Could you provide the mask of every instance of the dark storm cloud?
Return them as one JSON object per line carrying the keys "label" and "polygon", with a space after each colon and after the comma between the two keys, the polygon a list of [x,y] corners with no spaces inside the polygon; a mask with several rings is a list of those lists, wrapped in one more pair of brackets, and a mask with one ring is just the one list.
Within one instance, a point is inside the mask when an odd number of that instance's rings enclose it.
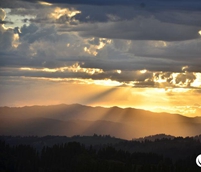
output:
{"label": "dark storm cloud", "polygon": [[[186,26],[168,23],[162,23],[159,21],[153,18],[145,18],[139,17],[129,21],[113,22],[96,25],[91,25],[78,26],[77,29],[72,29],[79,31],[81,35],[86,37],[93,36],[107,38],[118,39],[139,40],[156,40],[175,41],[193,39],[199,38],[201,36],[197,33],[200,29],[200,27],[190,26]],[[95,27],[96,29],[93,28]]]}
{"label": "dark storm cloud", "polygon": [[172,10],[167,9],[163,8],[159,8],[156,10],[142,9],[137,7],[129,6],[119,6],[121,7],[113,6],[96,6],[96,7],[88,5],[77,5],[73,7],[82,12],[73,17],[81,22],[101,22],[114,21],[131,20],[139,16],[146,17],[144,18],[149,17],[151,16],[162,22],[173,23],[177,24],[188,25],[201,26],[201,18],[200,20],[201,11],[185,11],[180,9],[180,8]]}
{"label": "dark storm cloud", "polygon": [[0,54],[1,52],[4,53],[4,51],[9,51],[12,47],[13,33],[14,32],[10,29],[4,31],[3,27],[0,25]]}
{"label": "dark storm cloud", "polygon": [[[195,39],[201,37],[198,33],[201,28],[201,10],[196,10],[201,8],[201,2],[195,0],[190,2],[186,0],[180,1],[169,1],[165,0],[161,1],[156,0],[148,1],[125,1],[121,0],[101,1],[49,1],[46,2],[55,3],[62,8],[71,8],[73,7],[77,10],[81,11],[81,13],[77,14],[71,18],[65,14],[61,15],[58,19],[52,20],[42,13],[37,11],[38,7],[34,6],[33,9],[28,10],[24,6],[24,10],[12,9],[11,14],[22,14],[20,15],[31,14],[36,15],[35,19],[30,19],[29,22],[52,24],[57,24],[58,30],[62,32],[77,31],[79,32],[81,36],[88,37],[92,36],[95,37],[101,37],[115,39],[145,40],[153,40],[176,41]],[[45,12],[50,12],[51,6],[44,6]],[[27,3],[29,7],[31,3]],[[36,2],[34,1],[26,1],[29,2]],[[148,5],[142,5],[141,3],[146,4]],[[38,3],[32,3],[35,5]],[[92,5],[98,5],[95,7]]]}
{"label": "dark storm cloud", "polygon": [[[99,0],[93,1],[95,0],[84,0],[86,1],[80,0],[46,0],[46,2],[56,4],[60,3],[65,4],[75,4],[88,5],[107,6],[113,5],[130,6],[130,5],[137,6],[141,8],[152,8],[150,9],[160,8],[178,9],[179,8],[185,10],[201,10],[200,0],[190,0],[192,1],[186,0],[176,0],[172,1],[168,0],[142,0],[144,1],[138,0]],[[25,0],[23,1],[34,2],[38,2],[35,0]]]}
{"label": "dark storm cloud", "polygon": [[[186,0],[179,1],[179,0],[175,1],[171,1],[165,0],[161,1],[157,0],[143,0],[145,1],[133,0],[134,1],[129,0],[123,1],[124,0],[97,1],[70,1],[72,0],[63,1],[49,0],[48,2],[55,4],[57,6],[65,7],[65,4],[67,4],[66,7],[74,7],[82,12],[74,17],[80,21],[85,22],[105,22],[109,20],[123,20],[125,19],[130,20],[139,15],[144,16],[148,16],[152,15],[161,21],[166,20],[164,21],[170,22],[183,23],[185,24],[189,22],[194,23],[194,25],[200,25],[200,19],[194,14],[195,12],[199,14],[201,10],[201,4],[199,0],[188,1]],[[10,13],[17,14],[23,14],[27,13],[21,8],[29,9],[29,14],[33,13],[33,8],[42,8],[40,7],[47,8],[52,6],[42,6],[37,3],[27,3],[30,2],[39,2],[32,0],[24,0],[27,2],[11,0],[9,1],[5,0],[0,1],[0,6],[6,8],[12,8],[7,4],[12,4],[13,11]],[[192,16],[192,11],[194,18],[189,20],[189,16]],[[14,8],[19,8],[20,6],[21,10],[14,9]],[[94,5],[98,5],[94,9]],[[121,5],[118,7],[115,5]],[[180,14],[182,11],[182,17]]]}
{"label": "dark storm cloud", "polygon": [[[175,41],[195,39],[201,37],[198,33],[201,28],[201,11],[184,11],[179,8],[174,10],[157,8],[159,10],[150,10],[137,8],[130,6],[123,6],[119,7],[115,6],[99,6],[95,7],[88,5],[79,5],[74,7],[82,12],[72,17],[72,18],[80,22],[77,27],[70,28],[64,25],[57,29],[63,32],[67,31],[79,31],[81,35],[86,37],[90,36],[101,37],[116,39],[146,40],[156,40]],[[67,17],[66,22],[70,20]],[[64,19],[63,23],[65,23]]]}
{"label": "dark storm cloud", "polygon": [[[108,78],[122,82],[139,81],[138,86],[144,86],[153,85],[153,81],[151,78],[152,73],[148,73],[139,75],[135,71],[145,69],[152,72],[156,71],[171,72],[181,72],[182,67],[188,65],[188,71],[201,71],[200,67],[201,65],[200,57],[201,51],[200,47],[201,43],[199,32],[201,23],[201,14],[199,10],[199,1],[182,1],[183,3],[176,1],[144,1],[143,5],[141,1],[65,1],[66,5],[59,1],[47,1],[51,3],[62,3],[51,7],[42,9],[37,8],[38,3],[28,3],[29,1],[22,5],[22,9],[18,8],[23,1],[16,1],[16,7],[13,6],[10,14],[26,15],[29,13],[36,16],[34,19],[27,19],[31,24],[6,30],[1,27],[0,48],[0,66],[7,67],[53,68],[64,67],[78,62],[82,68],[95,68],[102,69],[106,72],[100,74],[90,75],[85,73],[59,72],[52,73],[23,71],[7,72],[2,73],[3,76],[29,76],[34,77],[63,78],[76,77],[84,79],[103,79]],[[58,19],[51,19],[50,15],[58,5],[62,9],[66,8],[82,11],[71,18],[66,14],[61,15]],[[180,75],[177,79],[178,83],[183,82],[187,79],[193,82],[195,78],[188,76]],[[14,33],[19,35],[19,44],[16,48],[12,47]],[[106,45],[107,41],[100,40],[99,38],[113,38],[111,45]],[[85,48],[97,52],[97,56],[93,57],[93,53],[84,51]],[[79,21],[75,24],[67,23],[74,19]],[[105,44],[105,47],[97,48],[101,43]],[[113,72],[113,70],[121,70],[121,74]],[[132,40],[128,46],[125,40]],[[164,41],[170,41],[167,45]],[[10,3],[5,1],[0,1],[6,3]],[[63,33],[57,31],[64,31]],[[93,39],[89,38],[96,37]]]}
{"label": "dark storm cloud", "polygon": [[[82,12],[72,17],[72,18],[80,22],[75,24],[78,26],[72,28],[65,25],[57,27],[60,32],[78,31],[81,36],[88,37],[92,36],[95,37],[101,37],[115,39],[144,40],[154,40],[175,41],[179,41],[195,39],[200,38],[200,34],[198,33],[201,29],[201,11],[194,11],[188,12],[180,10],[153,11],[145,10],[141,10],[126,6],[119,8],[115,6],[99,6],[95,8],[92,6],[77,6],[76,9]],[[69,22],[68,17],[66,20],[62,21],[62,23]]]}
{"label": "dark storm cloud", "polygon": [[30,24],[29,26],[24,25],[20,30],[20,31],[19,35],[22,40],[23,38],[23,41],[27,41],[28,43],[32,43],[36,41],[41,40],[56,42],[59,40],[59,35],[56,34],[54,26],[46,28],[41,29],[35,25],[34,24]]}
{"label": "dark storm cloud", "polygon": [[[7,8],[14,9],[19,8],[24,9],[22,8],[29,9],[31,13],[32,10],[30,9],[36,8],[40,8],[43,6],[39,4],[38,1],[32,0],[34,1],[30,0],[0,0],[0,7],[3,8]],[[20,10],[17,12],[21,12],[19,11],[23,12],[23,9],[22,11]],[[34,2],[35,3],[30,3],[30,2]]]}
{"label": "dark storm cloud", "polygon": [[138,70],[146,69],[152,71],[161,71],[159,70],[168,71],[181,71],[181,69],[182,65],[177,63],[174,64],[170,66],[165,63],[162,64],[160,61],[153,63],[152,59],[151,61],[150,59],[149,64],[145,64],[145,61],[141,61],[136,63],[134,60],[125,60],[127,61],[119,60],[100,60],[96,58],[87,57],[81,56],[83,57],[68,57],[62,60],[53,58],[41,57],[43,56],[31,58],[21,55],[23,54],[17,54],[16,52],[10,53],[0,53],[1,58],[0,63],[0,67],[6,67],[4,66],[13,67],[29,67],[38,68],[45,67],[54,69],[55,68],[63,67],[66,65],[73,64],[77,62],[79,62],[82,68],[94,68],[103,69],[104,71],[119,70],[127,71]]}
{"label": "dark storm cloud", "polygon": [[[72,38],[70,34],[59,35],[54,27],[44,27],[42,28],[31,23],[28,27],[24,25],[21,29],[21,33],[19,33],[20,38],[19,39],[21,43],[17,49],[11,51],[14,31],[12,30],[3,31],[1,39],[3,39],[0,54],[1,58],[0,62],[0,66],[30,67],[44,67],[51,68],[62,67],[76,62],[80,62],[81,66],[87,68],[98,68],[106,71],[115,70],[129,71],[130,70],[139,70],[146,69],[152,71],[169,71],[180,72],[183,66],[188,65],[189,67],[189,71],[200,71],[200,51],[199,46],[200,42],[190,43],[185,46],[178,44],[171,43],[172,46],[164,47],[155,47],[154,43],[141,42],[131,42],[130,48],[126,48],[125,41],[119,44],[114,40],[114,45],[121,50],[117,51],[116,49],[109,47],[99,51],[100,55],[96,57],[92,57],[80,54],[79,51],[83,50],[84,46],[95,45],[99,45],[100,43],[99,37],[92,40],[88,40],[88,44],[85,43],[79,47],[80,39],[74,41],[78,37]],[[77,45],[78,47],[69,48],[65,45],[69,42],[70,44],[73,39],[73,44]],[[104,51],[107,50],[107,55],[105,59],[102,57],[106,56],[100,54]],[[76,55],[70,55],[71,51],[75,51]],[[33,52],[31,52],[30,46],[35,47]],[[127,49],[127,53],[122,53],[123,49]],[[135,57],[129,57],[130,54],[135,54]],[[34,56],[31,54],[36,53]],[[126,75],[124,75],[124,76],[126,80]]]}
{"label": "dark storm cloud", "polygon": [[128,52],[133,53],[137,56],[150,57],[160,58],[169,60],[178,61],[185,63],[192,64],[200,64],[200,59],[201,49],[198,47],[201,47],[201,39],[196,39],[198,40],[193,40],[183,41],[177,42],[177,41],[169,43],[166,44],[165,42],[161,41],[160,42],[154,41],[133,41],[128,51]]}

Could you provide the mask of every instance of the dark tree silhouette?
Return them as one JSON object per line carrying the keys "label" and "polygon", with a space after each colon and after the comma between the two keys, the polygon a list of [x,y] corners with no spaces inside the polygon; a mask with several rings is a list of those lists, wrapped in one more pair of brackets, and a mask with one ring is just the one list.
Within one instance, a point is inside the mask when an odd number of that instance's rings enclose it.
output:
{"label": "dark tree silhouette", "polygon": [[[118,144],[103,145],[98,148],[91,145],[91,146],[86,147],[82,144],[77,142],[72,142],[60,144],[54,144],[52,147],[44,146],[40,152],[37,152],[37,150],[29,145],[24,145],[10,146],[4,141],[0,139],[0,172],[56,172],[103,172],[143,172],[178,172],[182,171],[189,172],[199,172],[200,168],[195,163],[195,159],[199,150],[201,153],[201,146],[200,141],[190,138],[177,138],[173,139],[164,139],[152,141],[147,140],[143,141],[129,141],[121,142]],[[157,149],[158,153],[150,150],[149,152],[143,150]],[[133,147],[139,151],[129,152],[128,149],[132,150]],[[167,152],[169,151],[173,151],[169,154]],[[161,151],[162,147],[164,151]],[[176,154],[182,154],[179,156]],[[175,155],[178,158],[174,158]]]}

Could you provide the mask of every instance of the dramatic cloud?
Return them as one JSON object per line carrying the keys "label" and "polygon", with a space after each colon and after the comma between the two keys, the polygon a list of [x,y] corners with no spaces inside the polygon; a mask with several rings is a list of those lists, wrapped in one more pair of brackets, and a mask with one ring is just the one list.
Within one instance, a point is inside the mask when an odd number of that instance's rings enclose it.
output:
{"label": "dramatic cloud", "polygon": [[[39,83],[44,83],[48,81],[51,83],[65,83],[75,85],[117,86],[122,89],[151,90],[165,90],[164,96],[168,99],[172,95],[179,95],[169,90],[185,89],[194,90],[200,97],[201,81],[201,2],[198,0],[187,1],[149,0],[140,1],[136,0],[131,1],[115,0],[106,1],[56,0],[39,1],[31,0],[0,0],[0,76],[2,80],[0,83],[0,93],[4,92],[4,86],[11,84],[9,92],[12,88],[12,85],[16,83],[18,77],[25,88],[27,84],[26,80]],[[193,110],[201,108],[195,107],[191,104]],[[127,100],[123,100],[122,104],[126,104]],[[186,102],[180,110],[187,106]]]}
{"label": "dramatic cloud", "polygon": [[[97,1],[89,0],[84,1],[80,0],[46,0],[45,2],[51,3],[52,4],[57,3],[68,4],[72,4],[91,5],[99,5],[103,6],[114,5],[119,5],[126,6],[135,5],[140,7],[143,8],[147,7],[148,8],[161,8],[174,9],[178,9],[195,10],[199,10],[201,7],[199,0],[193,0],[190,2],[187,0],[183,0],[182,2],[179,0],[175,0],[173,4],[172,1],[166,0],[144,0],[143,2],[139,2],[138,0],[129,1],[131,0],[112,0],[108,1],[96,0]],[[37,2],[37,0],[25,0],[23,1],[32,2]]]}

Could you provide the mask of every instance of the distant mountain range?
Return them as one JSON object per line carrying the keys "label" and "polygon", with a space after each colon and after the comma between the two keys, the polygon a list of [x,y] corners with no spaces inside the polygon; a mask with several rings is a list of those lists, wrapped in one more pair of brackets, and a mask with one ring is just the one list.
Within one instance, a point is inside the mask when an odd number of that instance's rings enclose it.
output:
{"label": "distant mountain range", "polygon": [[0,107],[0,135],[12,135],[14,136],[19,135],[23,136],[34,135],[40,136],[51,135],[61,135],[65,136],[82,135],[93,135],[94,133],[104,135],[109,135],[125,139],[132,139],[160,133],[177,136],[193,136],[201,134],[201,117],[197,117],[191,118],[176,114],[162,113],[156,113],[148,111],[130,108],[123,109],[118,107],[105,108],[101,107],[92,107],[80,105],[79,104],[67,105],[62,104],[62,105],[41,106],[19,107],[21,108],[13,107]]}

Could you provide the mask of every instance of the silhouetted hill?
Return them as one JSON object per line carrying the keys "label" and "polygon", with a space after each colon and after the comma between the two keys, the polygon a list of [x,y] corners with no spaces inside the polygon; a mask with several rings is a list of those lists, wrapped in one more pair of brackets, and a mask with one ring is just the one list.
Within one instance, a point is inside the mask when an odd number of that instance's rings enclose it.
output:
{"label": "silhouetted hill", "polygon": [[[124,171],[127,172],[166,172],[177,172],[181,171],[190,172],[199,172],[201,168],[196,165],[195,160],[201,150],[201,146],[199,141],[192,138],[185,138],[179,137],[172,139],[164,139],[152,141],[120,141],[116,143],[100,145],[96,145],[86,146],[80,142],[71,141],[75,138],[48,136],[40,138],[36,137],[12,137],[0,136],[0,171],[32,172],[41,171],[46,171],[50,172],[57,171],[70,172],[68,171],[85,172],[103,172],[111,171],[120,172]],[[95,135],[91,137],[87,137],[88,140],[94,141],[98,140],[101,141],[106,140],[106,142],[114,140],[117,141],[119,140],[108,136],[99,136]],[[46,143],[50,142],[51,146],[47,145],[43,145],[39,151],[36,146],[37,145],[28,144],[36,141]],[[8,142],[17,141],[18,143],[13,146]],[[76,136],[79,140],[86,139],[85,137]],[[61,137],[63,141],[67,139],[65,143],[58,142]],[[53,143],[56,138],[57,144]]]}
{"label": "silhouetted hill", "polygon": [[146,141],[144,140],[154,141],[160,139],[174,139],[175,137],[170,135],[160,134],[155,134],[157,135],[153,135],[140,138],[134,139],[132,140],[141,141]]}
{"label": "silhouetted hill", "polygon": [[36,106],[16,108],[2,107],[0,109],[0,123],[1,121],[0,132],[1,135],[36,135],[40,136],[51,135],[64,135],[68,136],[79,135],[92,135],[95,133],[105,135],[110,135],[121,138],[128,139],[143,137],[149,135],[154,135],[160,133],[164,133],[168,135],[181,136],[188,136],[199,135],[201,132],[201,117],[191,118],[175,114],[161,113],[156,113],[148,111],[130,108],[123,109],[118,107],[105,108],[101,107],[92,107],[80,105],[79,104],[67,105],[61,104],[63,105],[41,106]]}
{"label": "silhouetted hill", "polygon": [[100,148],[101,147],[105,145],[114,145],[125,140],[118,138],[112,137],[108,135],[99,135],[95,134],[92,136],[82,136],[78,135],[70,137],[64,136],[50,136],[50,135],[42,137],[34,136],[0,136],[0,140],[2,140],[9,144],[10,146],[25,145],[29,145],[35,148],[40,151],[45,146],[51,147],[56,144],[64,144],[70,142],[78,142],[87,146],[88,147],[92,145],[92,146]]}
{"label": "silhouetted hill", "polygon": [[189,156],[193,156],[199,154],[201,150],[201,142],[197,138],[201,136],[201,135],[193,137],[185,137],[187,138],[169,136],[164,134],[160,134],[152,136],[146,136],[144,140],[138,139],[129,141],[109,136],[110,135],[99,135],[95,134],[92,136],[75,136],[71,137],[61,136],[46,136],[42,137],[32,136],[25,137],[19,136],[14,137],[10,136],[0,136],[0,140],[4,141],[11,146],[29,145],[35,148],[39,151],[41,151],[45,145],[45,147],[52,147],[55,145],[63,145],[70,142],[78,142],[85,145],[88,148],[92,146],[97,150],[101,149],[108,146],[108,145],[113,147],[118,150],[126,151],[132,153],[138,152],[145,153],[155,153],[172,159],[173,160],[185,158]]}

